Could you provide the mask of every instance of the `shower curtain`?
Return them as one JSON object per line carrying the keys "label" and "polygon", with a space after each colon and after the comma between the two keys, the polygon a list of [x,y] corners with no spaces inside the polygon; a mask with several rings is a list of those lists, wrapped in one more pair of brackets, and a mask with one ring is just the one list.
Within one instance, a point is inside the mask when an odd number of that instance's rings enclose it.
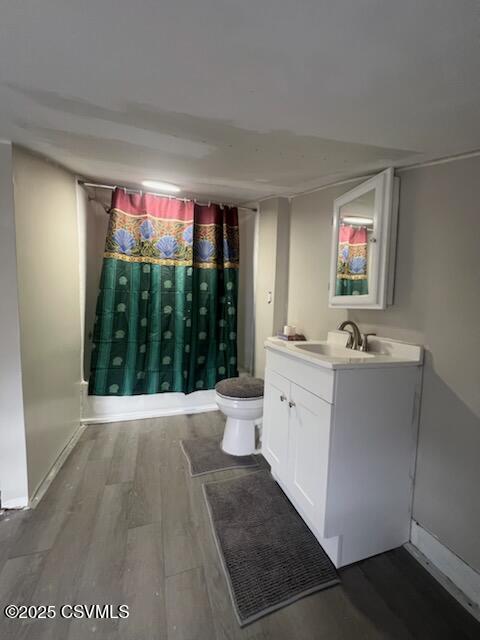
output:
{"label": "shower curtain", "polygon": [[368,231],[366,227],[360,227],[342,224],[339,230],[339,236],[337,266],[336,295],[368,295],[367,252]]}
{"label": "shower curtain", "polygon": [[93,338],[89,391],[90,395],[131,395],[178,391],[188,393],[198,390],[213,388],[218,380],[238,375],[236,334],[239,250],[238,243],[238,213],[236,208],[215,205],[201,206],[189,201],[176,200],[149,194],[131,194],[117,188],[113,194],[99,292]]}

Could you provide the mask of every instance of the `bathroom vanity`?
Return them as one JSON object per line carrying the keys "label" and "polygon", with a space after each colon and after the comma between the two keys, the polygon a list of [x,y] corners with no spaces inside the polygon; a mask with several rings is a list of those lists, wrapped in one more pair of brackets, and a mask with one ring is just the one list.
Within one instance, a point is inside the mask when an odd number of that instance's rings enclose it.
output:
{"label": "bathroom vanity", "polygon": [[267,339],[262,452],[270,464],[273,475],[336,566],[340,567],[399,546],[409,540],[412,492],[417,436],[418,411],[423,355],[422,347],[378,337],[370,337],[370,351],[366,353],[346,348],[348,332],[330,332],[326,342],[287,342],[274,338]]}

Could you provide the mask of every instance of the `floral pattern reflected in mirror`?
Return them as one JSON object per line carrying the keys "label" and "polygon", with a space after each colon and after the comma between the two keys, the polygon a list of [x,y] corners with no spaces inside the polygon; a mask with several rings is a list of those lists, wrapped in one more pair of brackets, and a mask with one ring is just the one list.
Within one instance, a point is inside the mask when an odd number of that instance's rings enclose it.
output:
{"label": "floral pattern reflected in mirror", "polygon": [[369,255],[368,248],[373,232],[375,196],[375,190],[371,190],[342,206],[339,213],[339,225],[336,287],[335,296],[368,295],[369,291]]}

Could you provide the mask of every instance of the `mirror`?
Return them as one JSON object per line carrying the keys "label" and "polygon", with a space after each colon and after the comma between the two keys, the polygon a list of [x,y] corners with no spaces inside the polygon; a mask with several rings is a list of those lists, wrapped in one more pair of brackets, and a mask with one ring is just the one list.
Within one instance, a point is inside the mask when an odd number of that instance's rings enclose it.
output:
{"label": "mirror", "polygon": [[369,242],[372,238],[373,230],[375,194],[373,189],[341,206],[339,210],[339,229],[337,251],[337,261],[336,296],[355,295],[368,295],[368,276],[370,272],[369,258],[371,255],[368,249]]}
{"label": "mirror", "polygon": [[393,273],[396,231],[398,179],[393,176],[393,169],[389,169],[359,185],[334,201],[334,210],[331,269],[329,288],[329,303],[331,307],[354,308],[384,308],[392,302],[393,286]]}

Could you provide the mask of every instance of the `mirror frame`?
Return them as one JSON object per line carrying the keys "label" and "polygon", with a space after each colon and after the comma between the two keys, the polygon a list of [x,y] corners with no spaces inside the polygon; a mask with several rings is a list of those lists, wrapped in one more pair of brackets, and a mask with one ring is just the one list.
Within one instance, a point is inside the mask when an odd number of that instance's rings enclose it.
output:
{"label": "mirror frame", "polygon": [[[398,207],[399,178],[394,177],[394,169],[390,168],[371,178],[334,200],[334,206],[329,285],[329,307],[338,308],[375,309],[384,309],[389,305],[393,304],[393,293]],[[338,245],[340,214],[341,207],[372,190],[375,191],[373,219],[373,229],[368,251],[371,256],[369,260],[371,267],[368,277],[368,295],[335,296],[337,275]]]}

